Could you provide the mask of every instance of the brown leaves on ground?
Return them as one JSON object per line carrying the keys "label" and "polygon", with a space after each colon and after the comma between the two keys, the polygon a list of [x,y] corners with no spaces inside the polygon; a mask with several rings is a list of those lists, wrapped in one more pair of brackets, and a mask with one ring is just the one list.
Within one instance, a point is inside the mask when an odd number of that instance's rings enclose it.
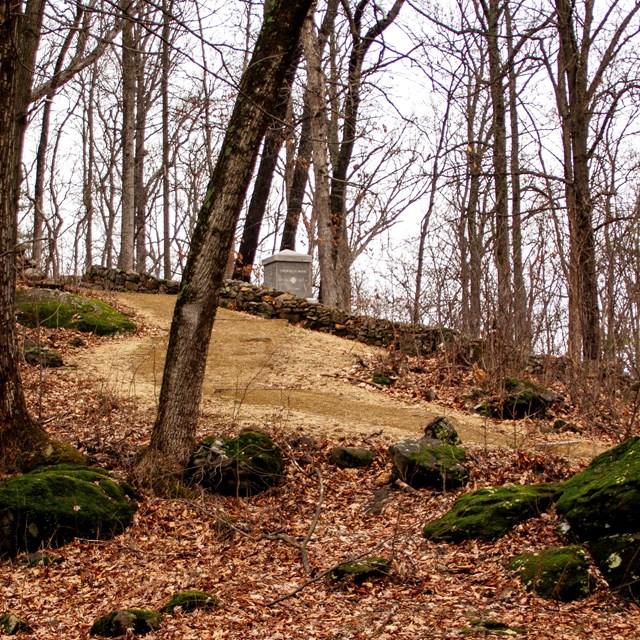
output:
{"label": "brown leaves on ground", "polygon": [[[563,543],[556,533],[557,517],[552,513],[530,521],[495,543],[469,541],[456,546],[426,542],[420,533],[425,522],[445,514],[458,493],[388,491],[376,510],[369,509],[391,468],[382,443],[372,440],[380,454],[370,469],[342,470],[328,465],[330,443],[309,424],[296,448],[284,444],[295,435],[283,429],[271,433],[283,446],[289,458],[287,479],[281,486],[247,500],[202,494],[189,499],[160,499],[145,494],[131,529],[111,541],[80,540],[59,549],[44,552],[58,562],[30,565],[28,555],[0,562],[0,612],[10,611],[32,623],[34,639],[86,639],[93,619],[116,608],[135,607],[158,609],[177,591],[200,588],[221,599],[219,609],[166,616],[163,628],[147,638],[192,640],[226,638],[361,640],[479,638],[493,636],[477,620],[493,620],[524,631],[520,637],[536,640],[624,640],[640,637],[640,610],[612,595],[594,571],[598,588],[587,600],[566,604],[548,602],[531,595],[504,569],[508,558],[517,553]],[[76,377],[73,370],[24,369],[23,374],[32,412],[43,420],[53,436],[77,444],[96,463],[126,475],[141,445],[148,439],[154,415],[111,392],[109,380],[96,380],[92,385]],[[495,484],[561,481],[579,469],[578,463],[543,453],[477,449],[472,451],[472,475],[467,490]],[[394,559],[390,578],[340,587],[315,578],[342,561],[372,555]],[[312,576],[304,570],[299,549],[286,541],[303,542],[316,511],[320,489],[315,470],[320,471],[325,493],[317,527],[306,545]],[[41,331],[40,339],[70,350],[66,333]],[[345,439],[343,444],[362,445],[361,441]],[[274,606],[270,603],[297,592]],[[88,343],[103,339],[87,337]]]}

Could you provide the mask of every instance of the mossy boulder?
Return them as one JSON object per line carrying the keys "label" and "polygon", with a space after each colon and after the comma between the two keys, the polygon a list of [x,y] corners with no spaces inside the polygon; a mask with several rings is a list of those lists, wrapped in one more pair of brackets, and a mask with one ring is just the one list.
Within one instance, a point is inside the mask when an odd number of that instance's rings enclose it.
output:
{"label": "mossy boulder", "polygon": [[455,543],[471,538],[494,540],[506,535],[514,526],[547,510],[551,504],[556,490],[555,485],[519,485],[504,487],[499,486],[481,489],[463,495],[457,498],[449,512],[439,519],[429,523],[423,528],[423,534],[427,539]]}
{"label": "mossy boulder", "polygon": [[372,380],[375,384],[383,386],[390,386],[396,383],[396,378],[389,375],[381,371],[377,370],[373,371]]}
{"label": "mossy boulder", "polygon": [[0,634],[11,636],[15,635],[21,632],[30,633],[32,629],[29,623],[11,613],[0,615]]}
{"label": "mossy boulder", "polygon": [[531,382],[514,378],[504,378],[502,386],[504,392],[482,403],[475,408],[477,412],[486,416],[501,419],[519,419],[532,416],[543,416],[549,407],[564,401],[563,396]]}
{"label": "mossy boulder", "polygon": [[444,443],[457,446],[461,444],[461,440],[455,428],[450,420],[444,416],[439,416],[428,423],[424,430],[424,437],[427,439],[431,439],[438,440]]}
{"label": "mossy boulder", "polygon": [[17,319],[19,323],[29,327],[67,328],[99,335],[110,335],[118,333],[129,333],[136,330],[135,324],[126,316],[104,302],[75,295],[60,291],[44,289],[31,289],[17,292],[16,299]]}
{"label": "mossy boulder", "polygon": [[333,582],[348,581],[356,584],[360,584],[371,579],[380,578],[386,576],[390,571],[392,562],[388,559],[380,557],[369,557],[341,564],[331,570],[327,575],[328,581]]}
{"label": "mossy boulder", "polygon": [[173,613],[177,608],[184,612],[190,612],[199,609],[213,609],[219,605],[218,600],[212,595],[202,591],[196,590],[188,590],[174,594],[160,610],[163,613]]}
{"label": "mossy boulder", "polygon": [[31,347],[25,349],[24,356],[26,363],[33,366],[40,366],[44,368],[55,368],[62,367],[64,364],[62,357],[58,351],[44,347]]}
{"label": "mossy boulder", "polygon": [[616,590],[622,595],[640,603],[640,533],[637,534],[623,534],[605,537],[591,542],[588,546],[594,560],[604,577],[612,588]]}
{"label": "mossy boulder", "polygon": [[371,466],[376,456],[376,452],[368,449],[353,447],[340,447],[333,448],[330,454],[330,462],[335,465],[341,468],[359,468]]}
{"label": "mossy boulder", "polygon": [[466,452],[458,447],[433,440],[406,440],[390,447],[389,451],[393,464],[393,476],[416,488],[429,487],[440,489],[460,487],[466,482],[469,472],[466,464]]}
{"label": "mossy boulder", "polygon": [[591,582],[589,574],[587,560],[583,548],[577,545],[550,549],[538,552],[521,554],[514,557],[508,562],[508,568],[517,573],[520,579],[527,588],[545,599],[567,602],[587,597],[591,590]]}
{"label": "mossy boulder", "polygon": [[251,496],[278,484],[284,475],[285,466],[281,449],[273,440],[263,433],[252,431],[245,431],[235,438],[213,437],[206,439],[198,445],[189,462],[186,477],[187,481],[192,484],[198,484],[211,491],[229,495]]}
{"label": "mossy boulder", "polygon": [[633,437],[596,457],[584,471],[575,475],[562,484],[560,488],[561,493],[556,505],[557,511],[566,518],[572,532],[581,540],[592,540],[617,534],[628,533],[640,533],[640,437]]}
{"label": "mossy boulder", "polygon": [[91,636],[114,637],[118,637],[127,635],[131,633],[134,635],[143,635],[160,629],[163,619],[162,614],[151,610],[136,608],[126,609],[115,610],[106,615],[101,617],[94,622],[89,632]]}
{"label": "mossy boulder", "polygon": [[34,551],[44,546],[58,547],[77,537],[96,539],[106,539],[120,533],[131,524],[136,508],[132,489],[103,469],[64,465],[42,468],[0,483],[0,556],[14,556],[21,550]]}

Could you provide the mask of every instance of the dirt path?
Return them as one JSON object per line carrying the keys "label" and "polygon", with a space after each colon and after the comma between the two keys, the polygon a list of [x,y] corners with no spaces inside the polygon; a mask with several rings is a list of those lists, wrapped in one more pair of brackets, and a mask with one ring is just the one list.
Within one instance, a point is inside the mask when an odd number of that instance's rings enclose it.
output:
{"label": "dirt path", "polygon": [[[352,366],[355,356],[373,352],[374,348],[325,334],[308,331],[279,320],[262,320],[246,314],[220,310],[216,319],[207,365],[202,408],[202,429],[209,432],[215,424],[274,425],[310,433],[322,433],[333,439],[344,438],[355,442],[379,432],[388,440],[417,436],[428,421],[438,415],[446,415],[452,419],[464,443],[512,446],[517,441],[518,446],[531,448],[541,444],[533,434],[514,433],[513,426],[494,422],[432,403],[421,402],[403,403],[369,386],[356,386],[345,380],[344,372]],[[106,343],[77,358],[76,364],[81,374],[104,379],[112,392],[122,396],[132,396],[145,405],[154,405],[157,401],[166,350],[166,344],[175,298],[161,295],[119,294],[118,300],[144,316],[149,324],[160,328],[160,337],[137,337]],[[592,456],[601,449],[595,443],[585,442],[558,448],[564,453],[576,456]]]}

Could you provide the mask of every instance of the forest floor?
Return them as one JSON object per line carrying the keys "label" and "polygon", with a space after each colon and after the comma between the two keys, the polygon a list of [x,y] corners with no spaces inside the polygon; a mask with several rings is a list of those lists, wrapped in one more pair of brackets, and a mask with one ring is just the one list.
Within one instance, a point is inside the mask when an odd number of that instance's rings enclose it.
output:
{"label": "forest floor", "polygon": [[[391,390],[372,384],[370,371],[399,355],[277,322],[221,310],[214,329],[204,389],[200,435],[236,433],[243,427],[260,428],[282,443],[290,461],[285,483],[249,500],[196,493],[188,499],[162,499],[143,494],[133,527],[110,541],[79,540],[47,554],[57,562],[45,565],[30,563],[27,555],[0,563],[0,613],[9,610],[31,622],[34,638],[86,639],[93,620],[115,608],[136,607],[159,609],[174,592],[192,588],[208,591],[221,600],[215,611],[167,615],[162,629],[146,637],[162,639],[252,638],[322,640],[484,638],[508,635],[537,640],[640,639],[640,609],[612,595],[594,568],[592,596],[573,603],[550,602],[529,594],[504,566],[515,553],[564,544],[556,532],[557,519],[553,512],[524,524],[496,543],[472,541],[453,546],[428,542],[420,536],[424,523],[445,513],[459,492],[391,490],[380,503],[378,490],[388,482],[390,466],[384,452],[390,442],[420,435],[428,420],[438,415],[450,416],[471,456],[472,476],[465,490],[494,484],[557,481],[568,477],[614,440],[612,434],[577,414],[569,417],[582,428],[578,433],[552,434],[538,421],[500,421],[485,419],[464,410],[464,387],[479,383],[481,371],[457,373],[435,360],[417,367],[395,361],[393,367],[406,373]],[[66,366],[55,370],[24,368],[23,375],[31,409],[53,436],[75,443],[94,462],[126,476],[153,426],[173,297],[123,294],[111,300],[135,315],[142,327],[133,337],[87,338],[84,348],[68,347],[71,332],[42,330],[26,333],[62,351]],[[388,579],[339,588],[322,579],[323,572],[342,561],[368,555],[392,557],[394,570]],[[342,471],[328,464],[328,453],[335,444],[372,445],[380,454],[371,469]],[[304,546],[311,562],[311,575],[304,570],[300,549],[316,513],[320,514],[317,526]],[[506,626],[490,631],[486,619]],[[303,445],[287,445],[304,434]],[[220,526],[231,519],[235,528]]]}

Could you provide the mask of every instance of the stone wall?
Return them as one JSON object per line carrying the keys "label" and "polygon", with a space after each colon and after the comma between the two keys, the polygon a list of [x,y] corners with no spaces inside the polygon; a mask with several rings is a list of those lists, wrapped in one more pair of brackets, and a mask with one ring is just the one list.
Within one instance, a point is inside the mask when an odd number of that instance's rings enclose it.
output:
{"label": "stone wall", "polygon": [[[343,311],[299,298],[290,293],[255,286],[239,281],[225,281],[220,292],[219,306],[233,310],[241,311],[265,318],[282,319],[308,329],[324,332],[376,346],[396,348],[415,355],[427,355],[434,352],[441,344],[455,338],[455,332],[445,328],[392,322],[388,320],[350,314]],[[176,282],[156,279],[149,275],[108,269],[94,266],[83,278],[83,283],[94,287],[119,291],[131,291],[147,293],[178,293],[180,285]]]}

